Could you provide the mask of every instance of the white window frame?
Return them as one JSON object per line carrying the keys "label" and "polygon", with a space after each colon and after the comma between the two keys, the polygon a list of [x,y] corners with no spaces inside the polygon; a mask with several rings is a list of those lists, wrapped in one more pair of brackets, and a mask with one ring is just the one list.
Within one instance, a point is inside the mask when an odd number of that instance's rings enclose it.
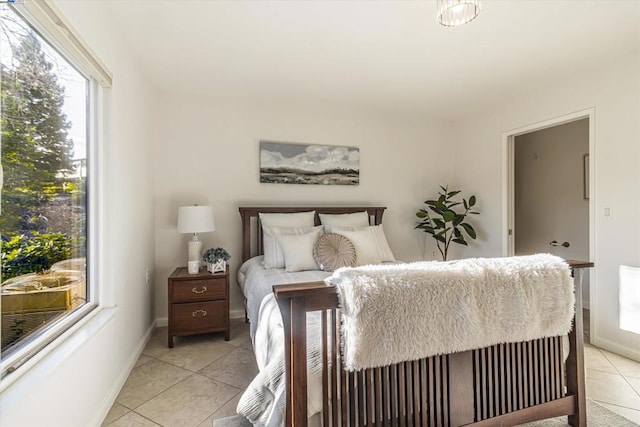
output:
{"label": "white window frame", "polygon": [[106,233],[98,218],[104,215],[103,207],[100,202],[103,186],[102,174],[104,161],[104,149],[106,138],[106,126],[112,74],[84,42],[59,10],[48,0],[34,0],[20,4],[14,4],[10,7],[31,26],[89,81],[88,90],[87,156],[88,186],[89,196],[87,202],[87,261],[88,295],[87,302],[81,307],[47,326],[42,332],[38,333],[21,348],[0,362],[0,391],[4,390],[23,374],[28,368],[51,352],[56,346],[78,330],[88,320],[98,314],[97,308],[113,306],[113,296],[102,287],[102,256]]}

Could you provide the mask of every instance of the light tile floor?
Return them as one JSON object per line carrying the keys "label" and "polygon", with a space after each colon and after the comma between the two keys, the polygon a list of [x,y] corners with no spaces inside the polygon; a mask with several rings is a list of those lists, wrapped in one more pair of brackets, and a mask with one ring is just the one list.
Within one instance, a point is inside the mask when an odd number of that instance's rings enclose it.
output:
{"label": "light tile floor", "polygon": [[[103,423],[104,427],[155,427],[159,426],[196,427],[210,427],[213,419],[234,415],[236,407],[242,393],[256,374],[257,369],[251,347],[248,325],[241,318],[231,322],[231,340],[225,343],[222,334],[203,335],[190,337],[176,337],[174,349],[167,348],[167,328],[156,329]],[[615,412],[635,422],[640,424],[640,364],[585,343],[585,356],[587,397]]]}
{"label": "light tile floor", "polygon": [[152,427],[163,426],[190,427],[211,426],[213,419],[234,415],[241,395],[258,372],[251,346],[248,325],[241,319],[233,319],[231,323],[231,339],[225,342],[223,333],[174,338],[174,348],[169,349],[167,345],[167,328],[157,328],[149,341],[104,421],[102,426],[117,427]]}

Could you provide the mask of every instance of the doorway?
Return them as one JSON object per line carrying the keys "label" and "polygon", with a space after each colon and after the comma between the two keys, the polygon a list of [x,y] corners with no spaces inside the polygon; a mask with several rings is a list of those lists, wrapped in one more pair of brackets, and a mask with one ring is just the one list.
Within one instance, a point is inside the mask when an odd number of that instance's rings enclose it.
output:
{"label": "doorway", "polygon": [[[508,183],[506,196],[507,200],[507,255],[525,255],[537,253],[551,253],[565,259],[592,260],[593,248],[593,224],[591,212],[593,201],[590,167],[593,160],[591,155],[592,139],[592,111],[515,130],[506,135]],[[593,299],[590,273],[586,273],[583,278],[583,289],[582,300],[584,309],[585,340],[590,338],[590,326],[595,324],[590,308]]]}

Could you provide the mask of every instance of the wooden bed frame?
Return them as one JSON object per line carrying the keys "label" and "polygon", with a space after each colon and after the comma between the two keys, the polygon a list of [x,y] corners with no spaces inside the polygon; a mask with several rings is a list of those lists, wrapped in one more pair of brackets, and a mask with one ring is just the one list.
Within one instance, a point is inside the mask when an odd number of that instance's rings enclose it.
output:
{"label": "wooden bed frame", "polygon": [[[506,426],[566,415],[571,426],[586,426],[586,409],[584,371],[582,299],[576,297],[574,326],[569,336],[569,352],[565,362],[561,336],[524,342],[501,344],[464,352],[440,355],[378,368],[349,372],[342,368],[339,359],[340,339],[340,317],[336,290],[322,282],[274,285],[274,292],[282,315],[285,334],[286,410],[286,426],[307,426],[307,352],[306,317],[308,312],[321,311],[322,323],[322,393],[323,399],[322,426],[331,426]],[[286,213],[314,210],[318,213],[348,213],[368,210],[372,224],[380,224],[385,208],[377,207],[269,207],[265,208],[240,208],[243,224],[243,261],[262,252],[261,226],[252,232],[252,218],[257,218],[259,212]],[[582,269],[594,266],[591,262],[567,261],[572,270],[576,295],[581,295]]]}

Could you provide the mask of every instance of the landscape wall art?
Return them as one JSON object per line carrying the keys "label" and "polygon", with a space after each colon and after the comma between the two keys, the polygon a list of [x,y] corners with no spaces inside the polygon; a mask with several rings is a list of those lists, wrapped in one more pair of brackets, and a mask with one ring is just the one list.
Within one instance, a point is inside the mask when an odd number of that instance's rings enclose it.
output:
{"label": "landscape wall art", "polygon": [[359,185],[359,148],[355,147],[306,144],[260,141],[260,182],[268,183],[327,185]]}

